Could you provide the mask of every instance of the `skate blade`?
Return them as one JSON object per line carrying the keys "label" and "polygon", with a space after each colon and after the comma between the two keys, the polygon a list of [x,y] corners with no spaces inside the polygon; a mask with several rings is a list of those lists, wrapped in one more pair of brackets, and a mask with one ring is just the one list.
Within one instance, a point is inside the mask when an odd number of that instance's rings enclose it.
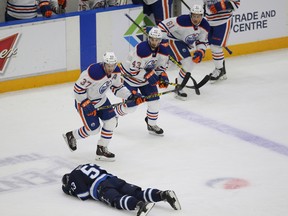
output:
{"label": "skate blade", "polygon": [[149,134],[157,136],[164,136],[164,133],[160,134],[158,134],[152,131],[148,131],[149,133]]}
{"label": "skate blade", "polygon": [[225,75],[221,76],[219,79],[215,80],[211,80],[209,81],[211,85],[212,84],[219,82],[217,81],[223,80],[227,80],[227,76]]}
{"label": "skate blade", "polygon": [[100,161],[114,162],[115,160],[115,158],[109,158],[102,156],[100,156],[96,155],[95,160]]}
{"label": "skate blade", "polygon": [[169,191],[169,195],[173,198],[175,199],[174,207],[172,207],[176,210],[181,210],[181,206],[179,201],[175,193],[176,192],[171,191],[170,193]]}
{"label": "skate blade", "polygon": [[153,207],[154,207],[155,203],[150,203],[146,205],[146,209],[147,208],[145,212],[141,212],[138,216],[145,216],[150,212]]}

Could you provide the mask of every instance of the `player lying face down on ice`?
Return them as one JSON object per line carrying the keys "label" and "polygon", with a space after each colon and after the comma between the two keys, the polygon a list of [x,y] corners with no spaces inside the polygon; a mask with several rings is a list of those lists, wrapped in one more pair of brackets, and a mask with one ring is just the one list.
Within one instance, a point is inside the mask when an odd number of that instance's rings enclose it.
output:
{"label": "player lying face down on ice", "polygon": [[145,216],[153,207],[156,202],[164,201],[168,202],[173,209],[180,211],[181,207],[175,192],[171,190],[167,190],[163,191],[155,188],[148,188],[144,190],[140,187],[136,185],[128,183],[124,180],[108,172],[96,164],[83,164],[78,166],[73,170],[62,177],[62,189],[65,194],[79,198],[81,200],[93,199],[104,203],[110,206],[120,210],[136,211],[137,216]]}

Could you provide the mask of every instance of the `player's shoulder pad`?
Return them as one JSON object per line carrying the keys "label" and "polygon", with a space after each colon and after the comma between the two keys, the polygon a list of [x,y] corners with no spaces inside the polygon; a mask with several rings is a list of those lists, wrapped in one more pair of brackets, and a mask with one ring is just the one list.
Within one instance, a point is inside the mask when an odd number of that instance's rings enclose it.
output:
{"label": "player's shoulder pad", "polygon": [[136,52],[137,56],[140,56],[138,57],[143,58],[149,56],[151,54],[151,50],[149,45],[148,42],[149,41],[144,41],[142,42],[138,44],[137,44],[136,48]]}
{"label": "player's shoulder pad", "polygon": [[203,28],[208,32],[210,31],[210,26],[208,22],[205,18],[203,18],[199,26]]}
{"label": "player's shoulder pad", "polygon": [[177,20],[177,24],[181,26],[186,27],[192,26],[192,24],[191,19],[189,14],[184,14],[186,15],[182,15],[178,16],[176,20]]}
{"label": "player's shoulder pad", "polygon": [[117,66],[119,65],[117,65],[113,72],[114,73],[121,73],[120,68]]}
{"label": "player's shoulder pad", "polygon": [[103,65],[102,63],[94,63],[89,66],[87,70],[88,70],[88,75],[94,80],[101,80],[105,75],[106,77],[106,74],[104,70]]}
{"label": "player's shoulder pad", "polygon": [[160,44],[159,47],[159,53],[164,54],[162,55],[167,55],[168,57],[169,53],[169,48],[166,46],[162,44]]}

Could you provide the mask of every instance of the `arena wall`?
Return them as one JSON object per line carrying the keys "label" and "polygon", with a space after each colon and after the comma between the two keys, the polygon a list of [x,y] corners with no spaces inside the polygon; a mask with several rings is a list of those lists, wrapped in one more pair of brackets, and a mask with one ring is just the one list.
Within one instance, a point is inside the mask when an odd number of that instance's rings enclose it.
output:
{"label": "arena wall", "polygon": [[[0,23],[0,92],[4,92],[11,91],[75,81],[79,75],[80,71],[84,69],[90,64],[97,61],[101,61],[101,57],[105,51],[114,51],[118,57],[119,61],[125,61],[126,57],[131,49],[142,39],[142,34],[137,27],[128,20],[125,14],[129,15],[141,26],[143,23],[142,7],[135,5],[127,5],[123,6],[80,12],[72,12],[62,15],[56,15],[49,19],[43,18],[37,18],[32,20],[11,22],[7,23]],[[273,5],[259,0],[255,0],[252,2],[242,1],[240,9],[235,14],[233,18],[233,27],[229,41],[228,46],[233,52],[232,56],[240,55],[264,51],[284,48],[288,48],[288,39],[287,10],[288,2],[285,0],[278,0]],[[211,54],[208,49],[205,60],[211,60]],[[184,7],[182,11],[184,13],[188,12]]]}

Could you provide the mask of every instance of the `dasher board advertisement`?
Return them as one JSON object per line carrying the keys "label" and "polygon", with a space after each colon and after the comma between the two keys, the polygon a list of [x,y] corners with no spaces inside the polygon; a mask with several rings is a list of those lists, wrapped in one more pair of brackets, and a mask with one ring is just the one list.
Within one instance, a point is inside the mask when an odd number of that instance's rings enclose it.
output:
{"label": "dasher board advertisement", "polygon": [[[287,20],[287,16],[288,0],[280,0],[274,1],[272,5],[270,1],[256,0],[250,1],[240,0],[240,7],[235,11],[233,16],[231,20],[232,22],[232,27],[229,39],[227,44],[233,45],[247,43],[276,38],[284,37],[288,36]],[[199,0],[185,0],[189,7],[192,7],[193,4],[203,4],[203,1]],[[189,11],[186,6],[182,3],[182,14],[186,14],[190,12]]]}
{"label": "dasher board advertisement", "polygon": [[29,23],[17,26],[13,26],[13,28],[2,28],[0,32],[0,81],[35,75],[62,71],[66,70],[66,33],[65,20],[58,19],[51,22],[45,23],[38,22],[34,23]]}

